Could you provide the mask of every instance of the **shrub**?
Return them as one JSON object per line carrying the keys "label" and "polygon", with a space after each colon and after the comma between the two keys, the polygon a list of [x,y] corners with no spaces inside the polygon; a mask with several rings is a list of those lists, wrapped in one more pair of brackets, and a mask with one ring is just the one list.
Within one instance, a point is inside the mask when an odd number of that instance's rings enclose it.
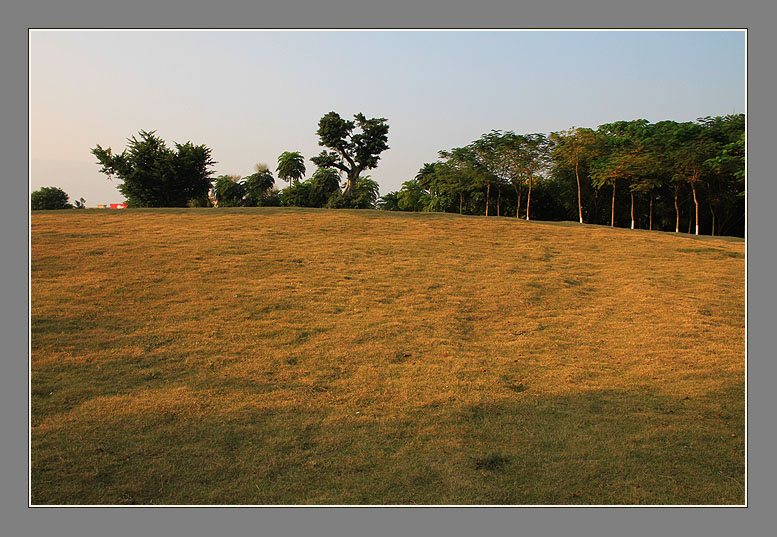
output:
{"label": "shrub", "polygon": [[256,206],[263,207],[278,207],[282,206],[282,202],[280,192],[273,188],[264,193],[259,199]]}
{"label": "shrub", "polygon": [[55,187],[44,187],[30,194],[31,210],[45,210],[68,209],[73,207],[69,202],[69,197],[62,189]]}

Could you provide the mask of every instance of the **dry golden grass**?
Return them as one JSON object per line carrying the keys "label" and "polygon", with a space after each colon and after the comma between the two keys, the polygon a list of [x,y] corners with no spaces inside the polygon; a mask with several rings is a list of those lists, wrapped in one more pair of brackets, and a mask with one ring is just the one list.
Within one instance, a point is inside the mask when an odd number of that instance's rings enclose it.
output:
{"label": "dry golden grass", "polygon": [[32,503],[44,504],[744,504],[745,306],[744,241],[592,226],[450,215],[292,209],[65,211],[32,214]]}

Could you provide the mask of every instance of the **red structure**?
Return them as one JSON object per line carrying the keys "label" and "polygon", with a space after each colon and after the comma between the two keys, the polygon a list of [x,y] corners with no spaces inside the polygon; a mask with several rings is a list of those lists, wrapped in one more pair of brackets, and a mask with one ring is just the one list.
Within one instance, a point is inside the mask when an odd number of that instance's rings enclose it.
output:
{"label": "red structure", "polygon": [[110,206],[111,209],[123,209],[127,208],[127,204],[125,203],[111,203]]}

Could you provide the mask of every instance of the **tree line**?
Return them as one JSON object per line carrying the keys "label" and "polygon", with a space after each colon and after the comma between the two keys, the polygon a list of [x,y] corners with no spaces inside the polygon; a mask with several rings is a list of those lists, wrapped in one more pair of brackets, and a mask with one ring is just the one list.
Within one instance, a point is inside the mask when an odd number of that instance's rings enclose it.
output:
{"label": "tree line", "polygon": [[128,207],[287,206],[347,208],[374,208],[379,195],[379,185],[363,172],[377,166],[381,153],[388,149],[388,124],[385,118],[367,118],[361,113],[354,115],[354,120],[346,120],[335,112],[329,112],[320,119],[318,126],[319,145],[326,147],[319,155],[310,159],[317,167],[310,179],[305,180],[305,158],[298,152],[284,152],[279,156],[276,171],[278,178],[290,184],[282,190],[276,189],[273,173],[266,164],[256,164],[254,173],[248,176],[224,175],[213,178],[211,167],[215,164],[209,147],[188,142],[170,147],[152,131],[141,131],[127,140],[127,148],[117,154],[99,145],[90,150],[109,179],[120,179],[118,190],[124,195]]}
{"label": "tree line", "polygon": [[[323,151],[309,160],[317,167],[307,180],[305,159],[300,152],[283,152],[277,159],[276,177],[289,185],[282,189],[275,188],[275,176],[266,164],[256,164],[254,173],[248,176],[222,175],[213,179],[211,148],[187,142],[170,147],[152,131],[141,131],[127,140],[127,148],[117,154],[98,145],[91,150],[108,179],[119,179],[118,190],[124,195],[128,207],[289,206],[344,208],[378,208],[386,210],[456,212],[462,214],[558,220],[702,234],[745,236],[745,118],[743,114],[701,118],[694,122],[661,121],[653,124],[643,119],[602,124],[597,129],[574,127],[561,132],[520,134],[510,131],[492,130],[466,146],[439,151],[437,161],[423,164],[414,178],[403,183],[401,189],[379,198],[379,185],[364,172],[377,167],[381,154],[388,149],[388,124],[385,118],[368,118],[359,112],[350,121],[331,111],[319,120],[317,132]],[[31,194],[32,209],[73,207],[62,190],[48,187]],[[83,198],[74,206],[84,206]]]}
{"label": "tree line", "polygon": [[510,131],[492,130],[466,146],[439,151],[439,161],[423,164],[414,178],[404,183],[399,191],[391,192],[379,199],[379,207],[386,210],[415,211],[438,211],[547,220],[576,220],[580,222],[680,232],[743,236],[745,221],[745,117],[739,114],[720,117],[705,117],[693,122],[662,121],[653,124],[643,119],[604,124],[595,129],[574,127],[562,132],[521,134]]}

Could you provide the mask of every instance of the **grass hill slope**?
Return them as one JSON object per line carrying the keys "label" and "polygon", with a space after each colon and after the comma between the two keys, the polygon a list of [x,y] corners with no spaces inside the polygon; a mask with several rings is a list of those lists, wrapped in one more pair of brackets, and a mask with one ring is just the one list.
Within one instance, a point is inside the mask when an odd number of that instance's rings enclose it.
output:
{"label": "grass hill slope", "polygon": [[31,219],[32,504],[744,504],[745,350],[745,242],[738,240],[573,224],[450,215],[267,208],[36,212]]}

